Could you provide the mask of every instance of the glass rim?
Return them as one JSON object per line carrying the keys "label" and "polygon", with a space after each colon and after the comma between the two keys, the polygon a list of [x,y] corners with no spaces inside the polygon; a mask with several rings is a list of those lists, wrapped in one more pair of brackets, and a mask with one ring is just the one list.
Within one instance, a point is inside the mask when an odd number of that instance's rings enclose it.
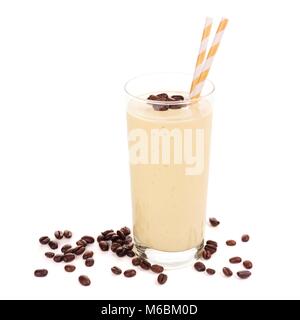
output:
{"label": "glass rim", "polygon": [[150,103],[153,105],[184,105],[196,103],[203,99],[208,97],[212,95],[213,94],[215,90],[215,86],[213,82],[211,80],[207,79],[205,81],[206,85],[208,83],[211,87],[211,88],[208,93],[202,95],[198,98],[189,98],[184,100],[174,101],[165,101],[153,100],[142,98],[133,94],[128,90],[128,86],[134,81],[144,77],[150,76],[169,75],[180,75],[189,76],[193,79],[193,74],[182,72],[155,72],[151,73],[144,73],[131,78],[124,83],[124,90],[128,96],[137,101]]}

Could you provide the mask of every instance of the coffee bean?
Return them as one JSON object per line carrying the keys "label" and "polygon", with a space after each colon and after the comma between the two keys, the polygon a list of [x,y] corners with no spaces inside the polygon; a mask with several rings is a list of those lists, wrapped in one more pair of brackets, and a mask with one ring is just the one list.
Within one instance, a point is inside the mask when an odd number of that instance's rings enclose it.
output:
{"label": "coffee bean", "polygon": [[208,275],[214,275],[216,271],[214,269],[208,268],[207,267],[206,271]]}
{"label": "coffee bean", "polygon": [[34,276],[37,277],[43,277],[47,276],[48,272],[48,270],[46,269],[38,269],[34,271]]}
{"label": "coffee bean", "polygon": [[148,96],[147,100],[158,100],[158,97],[155,95],[152,95]]}
{"label": "coffee bean", "polygon": [[120,239],[125,240],[126,238],[126,237],[122,231],[118,230],[117,232],[117,236],[118,235]]}
{"label": "coffee bean", "polygon": [[121,233],[122,231],[124,235],[127,236],[131,233],[130,227],[129,229],[126,225],[125,227],[123,227],[120,229]]}
{"label": "coffee bean", "polygon": [[63,234],[65,238],[70,239],[72,236],[72,232],[68,230],[65,230]]}
{"label": "coffee bean", "polygon": [[121,244],[117,243],[112,243],[111,247],[111,251],[113,252],[117,252],[116,251],[120,246],[121,248]]}
{"label": "coffee bean", "polygon": [[248,234],[244,234],[241,239],[243,243],[244,242],[248,242],[250,240],[250,236]]}
{"label": "coffee bean", "polygon": [[103,232],[101,232],[103,236],[105,236],[109,233],[113,233],[115,231],[111,229],[110,229],[108,230],[107,230]]}
{"label": "coffee bean", "polygon": [[213,254],[217,251],[217,247],[216,247],[212,245],[208,244],[206,245],[205,245],[204,249],[212,254]]}
{"label": "coffee bean", "polygon": [[227,246],[235,246],[236,245],[236,241],[234,240],[227,240],[226,243]]}
{"label": "coffee bean", "polygon": [[83,259],[85,260],[89,258],[92,258],[94,254],[94,252],[92,251],[86,251],[83,255]]}
{"label": "coffee bean", "polygon": [[253,265],[251,261],[247,260],[246,259],[243,263],[243,266],[247,269],[252,269]]}
{"label": "coffee bean", "polygon": [[171,98],[172,98],[176,101],[183,101],[184,99],[185,98],[181,95],[172,95]]}
{"label": "coffee bean", "polygon": [[125,271],[124,272],[124,276],[130,278],[130,277],[134,277],[136,275],[136,271],[133,269],[129,269]]}
{"label": "coffee bean", "polygon": [[149,270],[151,268],[151,264],[147,261],[146,260],[142,260],[140,263],[140,267],[145,270]]}
{"label": "coffee bean", "polygon": [[67,253],[69,254],[65,254],[63,257],[64,262],[68,263],[69,262],[73,261],[75,259],[75,255],[71,253]]}
{"label": "coffee bean", "polygon": [[116,275],[120,275],[122,272],[123,271],[119,268],[115,266],[111,268],[112,273],[114,273]]}
{"label": "coffee bean", "polygon": [[45,245],[49,243],[50,242],[50,238],[46,236],[44,236],[40,238],[39,241],[41,244]]}
{"label": "coffee bean", "polygon": [[213,245],[214,247],[218,247],[218,245],[216,241],[211,240],[207,240],[206,243],[208,245]]}
{"label": "coffee bean", "polygon": [[82,276],[78,276],[80,277],[78,278],[81,285],[85,286],[89,286],[91,283],[90,279],[86,276],[84,275],[80,275]]}
{"label": "coffee bean", "polygon": [[158,105],[154,104],[152,105],[154,110],[157,111],[167,111],[169,107],[168,105]]}
{"label": "coffee bean", "polygon": [[63,238],[63,232],[61,231],[55,231],[54,235],[56,239],[58,239],[59,240]]}
{"label": "coffee bean", "polygon": [[126,255],[129,257],[134,257],[135,255],[134,251],[130,250],[127,250],[127,252],[125,248]]}
{"label": "coffee bean", "polygon": [[223,272],[226,277],[230,277],[234,274],[233,273],[229,268],[225,267],[224,266],[223,271]]}
{"label": "coffee bean", "polygon": [[85,241],[86,243],[91,244],[95,242],[95,239],[91,236],[86,235],[81,238],[81,239]]}
{"label": "coffee bean", "polygon": [[124,249],[128,250],[132,250],[134,246],[134,244],[132,243],[128,244],[127,244],[123,246],[124,248]]}
{"label": "coffee bean", "polygon": [[132,264],[135,266],[139,266],[141,262],[141,259],[138,257],[136,257],[132,259]]}
{"label": "coffee bean", "polygon": [[160,265],[154,264],[155,265],[151,265],[151,271],[155,273],[162,273],[164,271],[164,267]]}
{"label": "coffee bean", "polygon": [[114,234],[112,235],[110,240],[113,242],[119,239],[120,239],[118,235],[116,234]]}
{"label": "coffee bean", "polygon": [[85,260],[85,265],[88,267],[90,267],[94,265],[94,259],[90,258],[89,258]]}
{"label": "coffee bean", "polygon": [[133,240],[131,236],[126,236],[126,238],[124,242],[126,244],[131,244]]}
{"label": "coffee bean", "polygon": [[199,272],[204,272],[206,269],[205,265],[201,262],[199,261],[194,264],[194,268]]}
{"label": "coffee bean", "polygon": [[156,97],[161,101],[166,101],[168,98],[168,94],[164,93],[159,93],[161,94],[157,94]]}
{"label": "coffee bean", "polygon": [[233,264],[237,264],[241,262],[243,260],[239,257],[233,257],[229,259],[229,262]]}
{"label": "coffee bean", "polygon": [[202,253],[202,255],[203,259],[208,260],[211,258],[211,254],[210,251],[203,250]]}
{"label": "coffee bean", "polygon": [[87,242],[85,240],[81,239],[77,241],[76,244],[78,246],[87,246]]}
{"label": "coffee bean", "polygon": [[109,232],[111,233],[107,233],[104,237],[104,240],[111,240],[112,238],[115,234],[114,232]]}
{"label": "coffee bean", "polygon": [[108,251],[109,249],[109,245],[105,240],[104,242],[103,240],[99,242],[99,246],[102,251]]}
{"label": "coffee bean", "polygon": [[67,253],[65,252],[69,250],[73,247],[71,245],[67,244],[65,245],[61,248],[61,252],[63,253]]}
{"label": "coffee bean", "polygon": [[[176,109],[179,109],[183,106],[179,104],[171,104],[167,107],[169,107],[169,109],[174,109],[172,110]],[[180,100],[176,100],[173,98],[168,98],[167,101],[178,101]]]}
{"label": "coffee bean", "polygon": [[102,235],[100,235],[97,237],[97,241],[98,243],[103,240],[104,240],[104,235],[100,234]]}
{"label": "coffee bean", "polygon": [[59,254],[58,254],[54,256],[53,259],[54,261],[58,263],[63,261],[63,255]]}
{"label": "coffee bean", "polygon": [[126,250],[122,247],[120,247],[116,249],[116,253],[118,257],[124,257],[126,254]]}
{"label": "coffee bean", "polygon": [[52,258],[56,255],[52,252],[46,252],[45,255],[47,258]]}
{"label": "coffee bean", "polygon": [[79,255],[83,254],[86,248],[83,246],[79,246],[75,247],[72,251],[72,253],[76,254],[74,255]]}
{"label": "coffee bean", "polygon": [[72,248],[72,247],[68,249],[64,252],[64,254],[73,253],[74,253],[75,248]]}
{"label": "coffee bean", "polygon": [[215,227],[219,225],[221,223],[215,218],[209,218],[209,223],[210,221],[211,226]]}
{"label": "coffee bean", "polygon": [[51,241],[48,243],[49,247],[53,250],[56,250],[58,247],[58,243],[55,241]]}
{"label": "coffee bean", "polygon": [[70,265],[65,265],[64,269],[65,269],[66,272],[74,272],[76,268],[74,265],[72,265],[68,264]]}
{"label": "coffee bean", "polygon": [[162,285],[167,282],[168,276],[166,274],[162,273],[158,275],[157,282],[161,285]]}
{"label": "coffee bean", "polygon": [[251,276],[251,272],[249,271],[240,271],[238,272],[237,273],[238,277],[242,279],[246,279],[250,277]]}
{"label": "coffee bean", "polygon": [[122,240],[118,238],[117,240],[114,240],[114,243],[119,243],[117,244],[123,245],[124,244],[124,240]]}

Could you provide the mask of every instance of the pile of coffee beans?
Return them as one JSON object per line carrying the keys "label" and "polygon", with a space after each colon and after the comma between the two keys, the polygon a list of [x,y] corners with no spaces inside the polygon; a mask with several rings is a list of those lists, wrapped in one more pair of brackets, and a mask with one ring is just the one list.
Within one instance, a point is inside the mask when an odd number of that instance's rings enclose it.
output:
{"label": "pile of coffee beans", "polygon": [[[157,103],[152,103],[153,109],[157,111],[166,111],[169,109],[179,109],[186,106],[186,105],[181,103],[179,104],[176,103],[176,101],[183,101],[186,99],[181,95],[174,95],[170,96],[166,93],[159,93],[161,94],[153,95],[153,94],[148,97],[147,100],[165,102],[165,103],[161,104]],[[171,102],[170,104],[166,103],[166,102]]]}

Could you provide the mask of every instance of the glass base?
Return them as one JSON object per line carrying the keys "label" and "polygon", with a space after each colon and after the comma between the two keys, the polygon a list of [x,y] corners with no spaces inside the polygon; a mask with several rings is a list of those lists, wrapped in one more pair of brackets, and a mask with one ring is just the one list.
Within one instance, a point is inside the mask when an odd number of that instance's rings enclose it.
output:
{"label": "glass base", "polygon": [[136,252],[139,257],[148,261],[152,264],[158,264],[164,266],[165,269],[174,269],[179,268],[190,265],[196,261],[199,257],[204,245],[204,239],[201,244],[194,248],[185,251],[175,252],[169,252],[161,251],[142,246],[136,243],[135,246]]}

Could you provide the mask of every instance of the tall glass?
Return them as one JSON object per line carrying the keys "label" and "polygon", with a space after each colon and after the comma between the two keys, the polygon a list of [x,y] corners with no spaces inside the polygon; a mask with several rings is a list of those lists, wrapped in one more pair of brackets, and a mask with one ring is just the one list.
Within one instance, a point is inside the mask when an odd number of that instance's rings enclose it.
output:
{"label": "tall glass", "polygon": [[[188,93],[192,75],[179,73],[162,73],[141,76],[128,81],[124,87],[129,99],[127,111],[128,139],[130,160],[133,224],[133,232],[137,253],[142,257],[153,263],[161,264],[168,268],[172,268],[189,263],[198,257],[204,242],[205,217],[207,193],[212,113],[212,95],[214,91],[214,85],[207,80],[203,89],[201,98],[196,100],[190,100]],[[170,96],[175,95],[183,95],[186,100],[174,101],[164,101],[148,100],[149,95],[156,95],[160,93],[166,93]]]}

